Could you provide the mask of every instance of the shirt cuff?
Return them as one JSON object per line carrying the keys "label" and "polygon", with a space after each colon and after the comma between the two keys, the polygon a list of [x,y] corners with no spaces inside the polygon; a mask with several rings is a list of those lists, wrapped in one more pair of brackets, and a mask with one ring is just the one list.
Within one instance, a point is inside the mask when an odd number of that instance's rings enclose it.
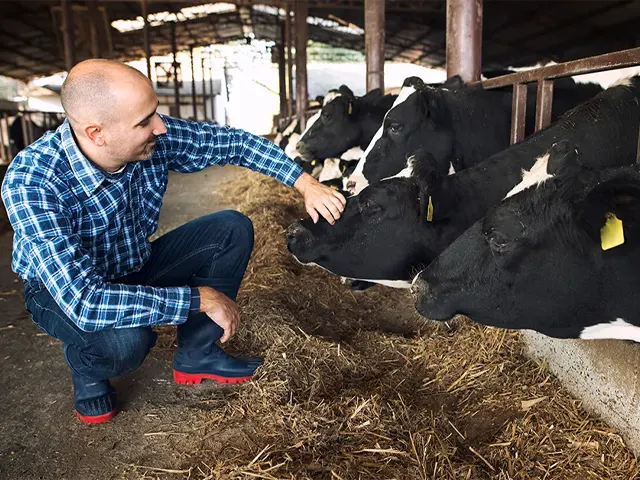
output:
{"label": "shirt cuff", "polygon": [[191,300],[189,310],[190,313],[198,313],[200,310],[200,294],[198,288],[192,286],[191,291]]}

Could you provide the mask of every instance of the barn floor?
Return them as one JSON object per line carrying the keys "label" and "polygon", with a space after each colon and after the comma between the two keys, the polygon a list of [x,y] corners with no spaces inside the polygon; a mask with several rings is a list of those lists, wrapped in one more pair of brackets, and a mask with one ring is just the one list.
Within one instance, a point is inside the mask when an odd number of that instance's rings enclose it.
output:
{"label": "barn floor", "polygon": [[248,354],[261,354],[268,360],[254,382],[226,388],[209,382],[198,386],[177,386],[170,380],[174,329],[162,328],[159,342],[140,369],[129,377],[115,380],[121,411],[113,421],[100,426],[84,426],[73,416],[71,383],[59,343],[37,330],[24,310],[21,285],[10,269],[11,229],[0,219],[0,479],[130,479],[134,478],[393,479],[501,479],[558,478],[633,479],[640,473],[636,461],[617,432],[591,416],[540,366],[523,357],[516,333],[476,326],[463,319],[448,328],[417,318],[405,293],[377,287],[355,295],[326,273],[296,264],[285,251],[282,234],[285,226],[302,213],[296,196],[258,175],[238,175],[236,168],[213,168],[197,174],[172,176],[161,217],[160,234],[200,215],[223,208],[225,202],[214,192],[223,180],[234,178],[234,185],[224,187],[234,201],[256,224],[256,247],[239,300],[245,326],[228,348]]}

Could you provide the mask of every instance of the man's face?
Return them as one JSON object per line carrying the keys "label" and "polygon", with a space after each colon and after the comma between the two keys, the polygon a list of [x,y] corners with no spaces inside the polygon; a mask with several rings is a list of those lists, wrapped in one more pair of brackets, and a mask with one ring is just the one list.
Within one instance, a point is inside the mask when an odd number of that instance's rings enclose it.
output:
{"label": "man's face", "polygon": [[158,99],[151,85],[143,81],[129,83],[128,88],[120,91],[118,97],[118,104],[113,106],[115,110],[111,123],[103,128],[107,141],[106,145],[111,156],[115,159],[127,162],[132,162],[144,160],[151,158],[159,135],[166,133],[166,127],[157,113]]}

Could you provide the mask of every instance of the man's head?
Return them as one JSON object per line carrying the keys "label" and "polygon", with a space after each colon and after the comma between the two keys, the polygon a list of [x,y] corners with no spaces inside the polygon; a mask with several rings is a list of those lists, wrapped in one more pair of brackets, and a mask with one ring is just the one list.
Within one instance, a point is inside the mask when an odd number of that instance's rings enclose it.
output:
{"label": "man's head", "polygon": [[94,161],[100,158],[102,167],[118,166],[128,162],[143,160],[151,157],[157,136],[166,133],[166,128],[157,113],[158,100],[151,83],[148,78],[135,69],[119,62],[100,59],[92,59],[81,62],[71,69],[63,85],[61,93],[61,101],[72,128],[85,154]]}

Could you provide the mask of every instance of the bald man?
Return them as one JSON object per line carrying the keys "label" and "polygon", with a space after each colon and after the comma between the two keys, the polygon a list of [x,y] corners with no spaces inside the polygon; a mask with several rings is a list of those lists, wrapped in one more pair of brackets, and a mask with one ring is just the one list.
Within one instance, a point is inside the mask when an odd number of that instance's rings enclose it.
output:
{"label": "bald man", "polygon": [[157,230],[159,212],[168,181],[168,171],[195,172],[212,165],[240,165],[271,176],[302,193],[307,211],[317,221],[320,215],[332,224],[344,209],[345,199],[339,193],[318,183],[272,143],[242,130],[174,119],[157,113],[158,100],[150,81],[138,71],[124,64],[105,60],[88,60],[73,67],[63,85],[61,97],[67,120],[54,132],[50,132],[15,156],[2,185],[2,197],[15,232],[12,268],[25,281],[25,306],[40,329],[63,342],[65,359],[72,372],[75,413],[85,423],[103,423],[116,415],[116,394],[108,379],[128,374],[140,365],[156,341],[153,325],[177,325],[178,346],[173,365],[173,379],[180,384],[199,384],[204,378],[227,384],[250,380],[263,359],[229,356],[216,342],[225,343],[239,328],[239,310],[234,302],[254,245],[252,221],[236,211],[224,211],[196,219],[152,242],[147,239]]}

